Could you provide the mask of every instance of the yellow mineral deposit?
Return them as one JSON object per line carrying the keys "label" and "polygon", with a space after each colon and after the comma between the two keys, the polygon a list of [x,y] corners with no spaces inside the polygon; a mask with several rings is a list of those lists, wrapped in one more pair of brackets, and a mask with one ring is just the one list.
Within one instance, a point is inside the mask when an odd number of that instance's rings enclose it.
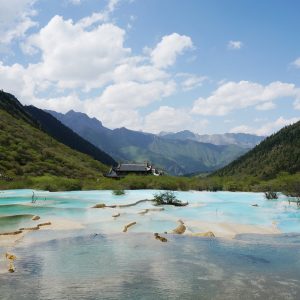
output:
{"label": "yellow mineral deposit", "polygon": [[11,273],[15,272],[15,270],[14,261],[16,260],[16,256],[12,254],[8,253],[6,253],[5,256],[8,261],[8,271]]}
{"label": "yellow mineral deposit", "polygon": [[179,224],[172,232],[176,234],[183,234],[186,230],[186,226],[185,226],[183,221],[182,220],[178,220]]}
{"label": "yellow mineral deposit", "polygon": [[123,232],[127,232],[128,228],[136,224],[136,222],[132,222],[124,226]]}

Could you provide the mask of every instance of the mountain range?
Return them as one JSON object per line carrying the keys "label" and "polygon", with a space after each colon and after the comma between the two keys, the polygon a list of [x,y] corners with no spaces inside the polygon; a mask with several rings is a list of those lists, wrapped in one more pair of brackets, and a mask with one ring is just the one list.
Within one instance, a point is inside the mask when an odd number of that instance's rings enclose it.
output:
{"label": "mountain range", "polygon": [[207,134],[203,135],[197,134],[187,130],[186,130],[175,133],[168,133],[162,132],[158,135],[165,138],[179,140],[192,140],[204,143],[208,143],[216,145],[236,145],[248,149],[254,147],[266,138],[263,136],[259,136],[250,134],[240,133],[233,133],[215,134],[209,135]]}
{"label": "mountain range", "polygon": [[158,135],[121,128],[111,130],[103,126],[102,122],[95,118],[91,118],[85,114],[71,110],[68,113],[64,114],[53,111],[47,111],[60,121],[82,137],[97,147],[110,154],[116,161],[123,162],[134,162],[150,161],[157,167],[161,168],[171,175],[184,175],[194,173],[202,173],[214,171],[226,165],[247,151],[261,141],[265,137],[258,137],[253,135],[237,134],[231,134],[208,136],[201,136],[188,131],[184,131],[177,133],[158,134]]}
{"label": "mountain range", "polygon": [[[237,134],[230,134],[207,136],[205,138],[217,144],[199,142],[204,137],[187,131],[176,133],[165,133],[158,135],[130,130],[122,128],[112,130],[103,126],[101,122],[82,113],[71,111],[65,114],[44,111],[32,106],[24,107],[13,95],[0,91],[0,177],[29,176],[53,175],[61,177],[78,178],[98,178],[103,173],[108,171],[109,166],[116,165],[118,161],[137,161],[150,160],[165,169],[171,174],[179,175],[189,173],[209,172],[216,170],[212,175],[220,177],[235,176],[242,178],[246,176],[252,176],[258,179],[273,179],[281,172],[295,173],[300,172],[300,121],[284,128],[260,142],[262,138],[249,135]],[[250,152],[247,147],[254,144],[258,143]],[[235,157],[239,157],[229,164]]]}

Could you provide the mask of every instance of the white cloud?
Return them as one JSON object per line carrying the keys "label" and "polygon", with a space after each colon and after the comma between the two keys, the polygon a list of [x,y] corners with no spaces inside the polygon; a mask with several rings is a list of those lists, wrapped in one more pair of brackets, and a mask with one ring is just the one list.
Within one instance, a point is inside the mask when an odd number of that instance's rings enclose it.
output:
{"label": "white cloud", "polygon": [[127,60],[127,62],[125,62],[117,67],[114,71],[113,79],[117,82],[134,81],[143,82],[147,82],[166,79],[166,78],[171,77],[166,72],[151,65],[138,65],[138,63],[134,60]]}
{"label": "white cloud", "polygon": [[177,33],[173,33],[173,34],[165,36],[162,39],[150,53],[151,59],[154,65],[159,68],[165,68],[173,65],[176,61],[177,56],[183,53],[184,51],[193,47],[192,41],[190,37],[184,35],[180,35]]}
{"label": "white cloud", "polygon": [[80,22],[74,24],[72,20],[65,20],[59,16],[55,16],[50,21],[39,33],[31,36],[26,43],[27,51],[38,50],[41,52],[42,61],[36,65],[36,71],[40,78],[44,78],[56,84],[61,88],[82,88],[87,91],[93,88],[98,88],[109,82],[112,78],[113,69],[120,63],[122,59],[130,54],[131,50],[123,46],[125,31],[118,27],[112,24],[102,24],[90,30],[85,30]]}
{"label": "white cloud", "polygon": [[236,133],[247,133],[259,135],[263,136],[267,136],[279,130],[283,127],[294,123],[298,121],[299,121],[300,118],[294,118],[286,119],[282,116],[275,120],[276,121],[270,122],[265,124],[259,128],[256,128],[245,125],[241,125],[233,128],[229,132]]}
{"label": "white cloud", "polygon": [[24,37],[26,32],[32,27],[37,25],[37,23],[31,19],[37,12],[32,8],[36,0],[0,0],[0,34],[1,36],[0,45],[5,46],[9,45],[13,40]]}
{"label": "white cloud", "polygon": [[296,59],[292,64],[294,67],[299,68],[300,68],[300,57]]}
{"label": "white cloud", "polygon": [[206,76],[199,76],[194,74],[184,73],[178,73],[176,76],[180,78],[182,78],[181,85],[181,86],[184,91],[188,91],[196,88],[202,86],[203,82],[208,79]]}
{"label": "white cloud", "polygon": [[132,81],[123,82],[108,86],[104,91],[99,99],[96,99],[100,109],[103,105],[104,106],[111,109],[115,109],[119,110],[124,108],[128,109],[129,108],[133,109],[147,106],[151,103],[158,101],[165,97],[172,95],[176,90],[176,86],[173,81],[165,82],[159,81],[155,81],[147,83],[139,83]]}
{"label": "white cloud", "polygon": [[265,110],[270,110],[276,108],[276,106],[273,102],[269,101],[271,102],[265,102],[256,106],[256,109],[258,110],[267,111]]}
{"label": "white cloud", "polygon": [[145,118],[143,127],[145,131],[156,133],[158,133],[163,130],[170,132],[176,132],[181,130],[186,129],[192,130],[198,132],[202,131],[208,125],[208,121],[203,119],[201,120],[195,120],[186,110],[182,109],[177,109],[173,107],[167,106],[160,106],[159,109],[147,115]]}
{"label": "white cloud", "polygon": [[[215,115],[219,116],[226,115],[232,111],[252,106],[261,105],[267,102],[271,102],[274,100],[286,97],[290,97],[298,99],[300,96],[300,89],[293,84],[278,82],[273,82],[265,86],[257,83],[246,81],[241,81],[239,82],[227,82],[218,87],[212,94],[212,95],[206,98],[200,98],[195,101],[192,111],[193,113],[203,115]],[[270,104],[265,105],[270,108]]]}
{"label": "white cloud", "polygon": [[234,41],[232,40],[228,42],[227,47],[228,49],[233,50],[238,50],[242,48],[243,47],[243,43],[240,41]]}

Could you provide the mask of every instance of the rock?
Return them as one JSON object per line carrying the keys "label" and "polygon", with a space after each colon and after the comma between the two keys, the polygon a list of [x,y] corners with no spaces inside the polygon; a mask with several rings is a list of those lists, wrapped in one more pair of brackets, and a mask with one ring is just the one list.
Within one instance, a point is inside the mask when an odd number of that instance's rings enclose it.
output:
{"label": "rock", "polygon": [[182,234],[186,231],[186,227],[183,222],[182,220],[178,220],[179,224],[180,223],[172,232],[176,234]]}
{"label": "rock", "polygon": [[132,222],[124,226],[123,232],[127,232],[128,228],[136,224],[136,222]]}
{"label": "rock", "polygon": [[120,213],[115,213],[117,214],[114,214],[111,216],[115,218],[120,216]]}
{"label": "rock", "polygon": [[15,272],[15,267],[12,261],[11,263],[10,261],[9,265],[8,272],[13,273]]}
{"label": "rock", "polygon": [[167,242],[167,239],[166,238],[159,235],[158,233],[154,233],[155,239],[160,240],[162,242]]}
{"label": "rock", "polygon": [[92,207],[93,208],[104,208],[107,206],[103,203],[99,203],[101,204],[97,204]]}
{"label": "rock", "polygon": [[35,221],[40,219],[40,216],[35,215],[37,216],[32,217],[32,220]]}

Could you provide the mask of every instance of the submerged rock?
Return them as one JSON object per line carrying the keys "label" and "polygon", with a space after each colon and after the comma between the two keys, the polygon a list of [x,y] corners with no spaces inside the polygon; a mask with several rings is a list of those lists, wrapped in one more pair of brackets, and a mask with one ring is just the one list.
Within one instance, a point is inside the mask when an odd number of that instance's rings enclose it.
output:
{"label": "submerged rock", "polygon": [[13,262],[10,262],[9,265],[8,272],[13,273],[15,272],[15,267]]}
{"label": "submerged rock", "polygon": [[124,226],[123,232],[127,232],[128,228],[136,224],[138,222],[132,222]]}
{"label": "submerged rock", "polygon": [[35,230],[39,230],[40,229],[39,226],[34,226],[36,227],[30,227],[20,228],[19,230],[23,231],[26,230],[31,231]]}
{"label": "submerged rock", "polygon": [[160,240],[162,242],[167,242],[167,239],[166,238],[159,235],[158,233],[154,233],[155,239]]}
{"label": "submerged rock", "polygon": [[13,254],[11,254],[7,252],[5,255],[6,258],[9,262],[8,272],[12,273],[15,272],[14,259],[15,261],[17,257]]}
{"label": "submerged rock", "polygon": [[7,252],[6,253],[5,255],[6,259],[11,260],[15,260],[17,257],[13,254],[11,254]]}
{"label": "submerged rock", "polygon": [[37,227],[48,226],[52,224],[51,222],[44,222],[46,223],[41,223],[37,225]]}

